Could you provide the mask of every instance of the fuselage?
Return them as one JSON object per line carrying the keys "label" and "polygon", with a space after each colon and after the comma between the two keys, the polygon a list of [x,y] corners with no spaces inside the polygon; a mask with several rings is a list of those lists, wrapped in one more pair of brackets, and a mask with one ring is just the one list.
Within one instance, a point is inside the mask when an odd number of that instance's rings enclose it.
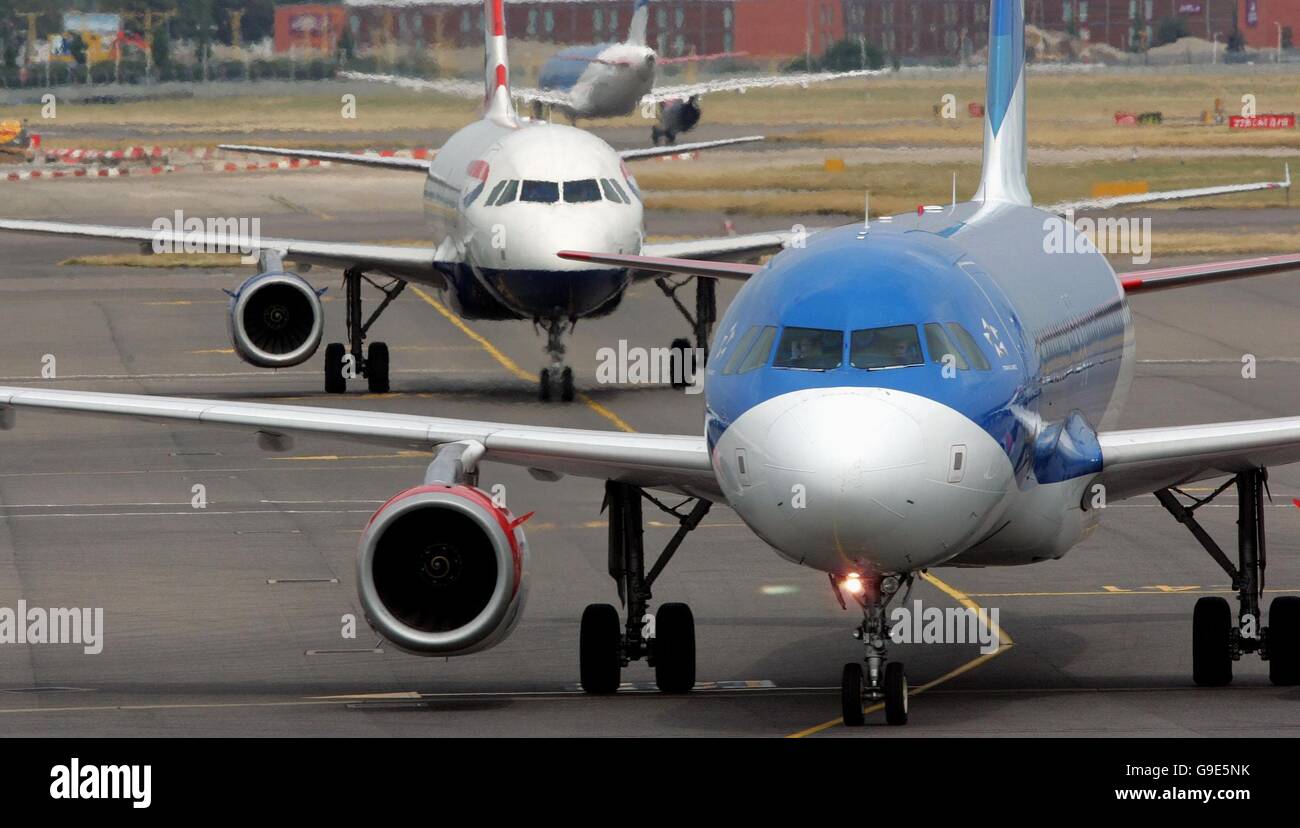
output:
{"label": "fuselage", "polygon": [[539,75],[538,88],[564,94],[565,102],[557,107],[572,117],[593,118],[618,117],[633,113],[642,97],[651,91],[655,80],[656,53],[649,47],[627,43],[617,43],[567,48],[546,61]]}
{"label": "fuselage", "polygon": [[1089,245],[1084,252],[1057,253],[1044,244],[1047,222],[1060,219],[1031,207],[969,203],[923,215],[907,215],[815,234],[804,248],[786,250],[746,283],[722,319],[706,376],[706,433],[712,461],[722,492],[748,525],[786,558],[830,572],[906,572],[940,564],[973,565],[1017,564],[1058,557],[1092,530],[1098,512],[1080,508],[1088,484],[1101,469],[1096,433],[1112,425],[1126,394],[1133,367],[1133,330],[1120,283],[1105,258]]}
{"label": "fuselage", "polygon": [[627,269],[565,262],[554,255],[563,248],[638,253],[643,240],[643,206],[634,180],[613,149],[592,134],[564,125],[528,121],[509,126],[485,118],[455,133],[433,158],[424,191],[425,214],[440,262],[454,263],[441,266],[453,304],[465,318],[579,318],[608,313],[617,305],[630,279]]}

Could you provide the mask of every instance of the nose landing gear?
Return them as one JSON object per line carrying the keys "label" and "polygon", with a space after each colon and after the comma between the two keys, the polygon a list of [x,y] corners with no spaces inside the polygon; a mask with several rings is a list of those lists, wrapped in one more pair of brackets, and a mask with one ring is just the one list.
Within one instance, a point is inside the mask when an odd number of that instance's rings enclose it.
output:
{"label": "nose landing gear", "polygon": [[[842,675],[841,697],[843,722],[847,726],[860,726],[865,722],[865,706],[883,702],[886,722],[891,725],[905,725],[908,720],[908,684],[903,663],[887,660],[886,642],[889,636],[889,626],[885,611],[902,583],[899,575],[869,575],[854,579],[856,592],[850,592],[863,609],[864,619],[854,634],[866,647],[865,664],[854,662],[845,665]],[[846,606],[841,586],[833,574],[830,579],[842,606]],[[909,574],[905,579],[910,589],[911,578]]]}
{"label": "nose landing gear", "polygon": [[[575,398],[576,392],[572,369],[564,365],[565,346],[563,342],[563,336],[566,332],[566,321],[557,316],[543,323],[547,333],[546,352],[551,362],[551,366],[541,371],[539,377],[539,399],[543,402],[548,402],[552,399],[557,383],[561,401],[570,402]],[[572,331],[575,322],[568,320],[568,331]]]}

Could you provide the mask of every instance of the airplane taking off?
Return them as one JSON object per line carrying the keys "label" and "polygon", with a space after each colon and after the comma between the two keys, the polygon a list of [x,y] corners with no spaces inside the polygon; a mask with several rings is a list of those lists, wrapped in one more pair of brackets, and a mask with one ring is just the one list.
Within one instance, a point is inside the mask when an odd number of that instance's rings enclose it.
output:
{"label": "airplane taking off", "polygon": [[[858,70],[839,72],[810,72],[729,78],[712,81],[655,88],[656,66],[735,57],[738,53],[663,57],[647,44],[646,34],[650,0],[636,0],[626,41],[565,48],[546,61],[539,73],[537,88],[512,87],[512,96],[532,105],[535,117],[542,118],[547,109],[557,110],[572,121],[625,116],[639,110],[656,109],[657,123],[652,128],[652,142],[673,144],[679,134],[692,130],[701,118],[700,97],[720,91],[744,92],[754,88],[800,86],[840,79],[884,74],[884,70]],[[477,93],[473,86],[454,79],[420,79],[374,74],[346,72],[341,76],[354,79],[389,83],[408,88],[471,97]]]}
{"label": "airplane taking off", "polygon": [[[1193,616],[1193,677],[1198,685],[1219,686],[1231,682],[1233,661],[1253,652],[1267,659],[1273,684],[1300,684],[1300,596],[1275,597],[1263,624],[1264,486],[1268,466],[1300,462],[1300,417],[1128,430],[1114,429],[1134,371],[1134,328],[1129,295],[1300,268],[1299,254],[1117,274],[1093,245],[1057,252],[1044,243],[1055,214],[1032,206],[1027,183],[1023,0],[992,0],[983,175],[976,199],[953,207],[823,231],[763,266],[575,251],[565,258],[745,281],[721,323],[705,382],[706,421],[703,435],[640,434],[494,423],[352,410],[27,388],[0,388],[0,427],[13,429],[18,411],[75,412],[247,429],[265,449],[284,450],[295,434],[324,435],[435,452],[424,481],[381,506],[364,530],[358,556],[358,591],[368,620],[383,637],[409,652],[435,656],[464,655],[499,643],[519,619],[528,582],[524,523],[477,487],[481,462],[526,466],[539,479],[555,481],[567,474],[605,480],[610,571],[627,611],[622,623],[612,604],[592,604],[583,614],[579,643],[581,684],[590,693],[615,692],[623,664],[647,657],[663,692],[689,691],[696,674],[693,614],[684,603],[658,605],[651,636],[644,628],[655,579],[714,503],[726,504],[781,557],[827,573],[837,596],[860,607],[864,660],[843,668],[842,705],[845,724],[863,724],[865,702],[883,700],[888,724],[908,719],[908,684],[902,663],[887,659],[888,607],[930,566],[1015,566],[1059,558],[1096,529],[1107,504],[1151,492],[1228,573],[1239,603],[1237,620],[1224,597],[1200,597]],[[1229,559],[1193,515],[1210,497],[1185,502],[1177,486],[1224,475],[1239,494],[1237,560]],[[681,524],[657,562],[647,568],[641,511],[646,500]],[[677,491],[688,500],[668,506],[646,490]]]}
{"label": "airplane taking off", "polygon": [[[410,282],[443,292],[463,319],[529,319],[546,331],[550,364],[539,373],[539,394],[548,401],[556,388],[564,402],[575,396],[573,371],[564,365],[564,336],[579,320],[613,313],[633,279],[647,277],[651,272],[562,262],[553,254],[566,246],[611,252],[752,258],[780,250],[793,233],[768,233],[645,245],[641,193],[625,162],[693,149],[705,149],[763,140],[758,136],[710,141],[670,149],[650,148],[616,151],[596,136],[579,129],[518,117],[511,100],[502,0],[487,0],[484,117],[453,134],[431,160],[356,155],[349,153],[231,145],[223,149],[411,171],[425,176],[424,206],[434,246],[411,247],[251,237],[234,234],[2,219],[0,230],[154,244],[259,252],[259,272],[230,294],[229,328],[236,353],[257,367],[280,368],[301,364],[313,356],[323,338],[322,294],[298,274],[284,270],[285,261],[344,268],[347,345],[332,342],[325,349],[325,391],[342,394],[350,376],[364,376],[372,393],[389,391],[389,351],[385,342],[364,343],[373,324]],[[697,295],[707,312],[690,318],[700,347],[704,347],[717,312],[710,281],[698,280]],[[379,290],[383,298],[368,318],[362,315],[363,282]],[[678,338],[672,348],[680,352],[691,344]]]}

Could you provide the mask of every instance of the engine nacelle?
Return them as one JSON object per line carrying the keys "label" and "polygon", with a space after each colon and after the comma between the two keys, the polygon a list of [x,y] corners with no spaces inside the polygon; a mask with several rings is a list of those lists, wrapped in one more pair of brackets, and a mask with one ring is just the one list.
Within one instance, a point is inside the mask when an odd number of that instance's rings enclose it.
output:
{"label": "engine nacelle", "polygon": [[235,350],[243,360],[258,367],[279,368],[299,365],[312,357],[321,342],[323,333],[323,311],[318,292],[297,274],[286,272],[265,272],[249,278],[231,296],[229,308],[229,323],[231,339]]}
{"label": "engine nacelle", "polygon": [[376,512],[363,534],[358,554],[358,587],[361,605],[372,628],[399,648],[416,654],[440,656],[462,655],[493,647],[509,634],[521,616],[526,597],[525,578],[527,544],[519,521],[479,489],[464,485],[431,484],[414,488],[394,496]]}

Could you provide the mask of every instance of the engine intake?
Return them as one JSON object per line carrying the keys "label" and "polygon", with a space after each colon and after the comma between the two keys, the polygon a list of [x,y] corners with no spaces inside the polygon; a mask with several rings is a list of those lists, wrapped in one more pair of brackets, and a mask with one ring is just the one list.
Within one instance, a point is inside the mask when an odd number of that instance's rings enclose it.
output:
{"label": "engine intake", "polygon": [[383,636],[401,649],[425,655],[461,655],[489,648],[505,638],[520,618],[525,598],[524,575],[528,547],[519,521],[482,491],[468,486],[435,484],[418,487],[397,495],[378,510],[363,534],[358,557],[359,596],[368,621]]}
{"label": "engine intake", "polygon": [[231,296],[229,311],[230,334],[235,350],[242,359],[255,366],[271,368],[290,367],[303,363],[315,353],[323,337],[323,312],[318,292],[297,274],[286,272],[267,272],[251,277]]}

